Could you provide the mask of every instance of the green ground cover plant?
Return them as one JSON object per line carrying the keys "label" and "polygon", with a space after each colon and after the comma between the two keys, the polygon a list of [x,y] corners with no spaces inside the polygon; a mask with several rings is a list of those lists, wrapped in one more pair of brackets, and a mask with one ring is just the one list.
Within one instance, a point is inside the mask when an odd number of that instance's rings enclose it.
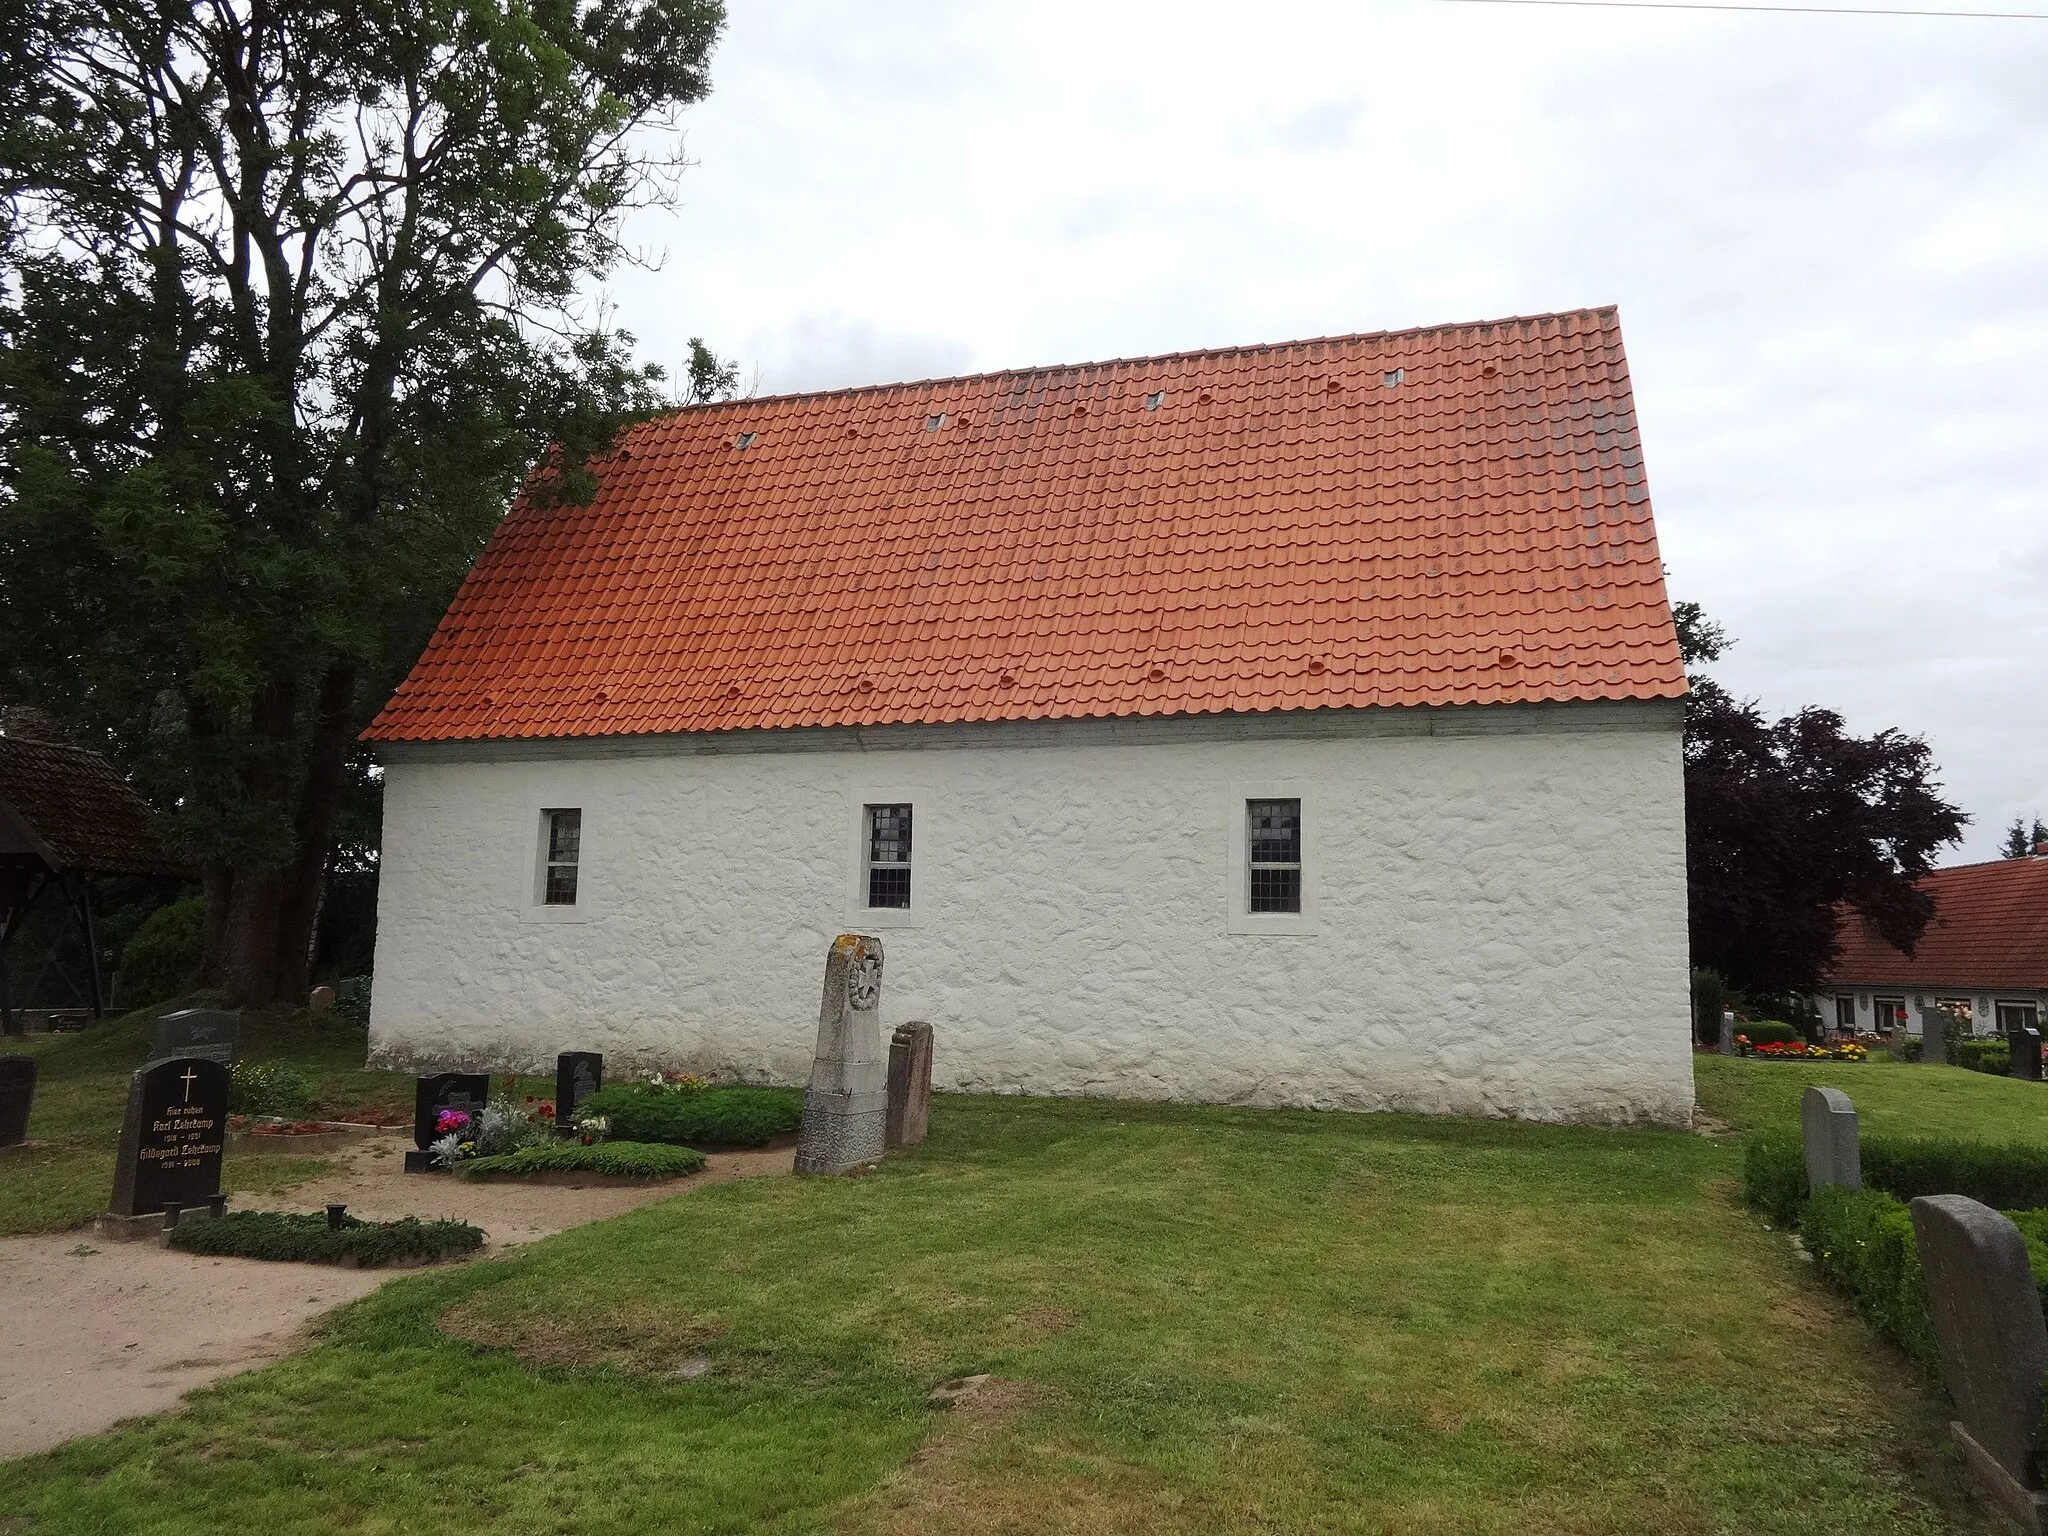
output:
{"label": "green ground cover plant", "polygon": [[606,1087],[578,1103],[578,1116],[599,1116],[608,1121],[610,1138],[634,1142],[749,1147],[765,1145],[778,1135],[794,1132],[802,1121],[802,1090],[740,1086],[707,1088],[691,1091],[644,1083],[629,1083]]}
{"label": "green ground cover plant", "polygon": [[[758,1178],[716,1185],[486,1260],[403,1278],[334,1315],[306,1353],[192,1395],[189,1408],[0,1468],[0,1518],[43,1532],[172,1536],[248,1527],[295,1533],[422,1530],[768,1532],[1219,1530],[1876,1533],[1993,1532],[1943,1453],[1940,1406],[1732,1197],[1740,1152],[1732,1142],[1676,1132],[1591,1130],[1449,1119],[941,1096],[928,1142],[859,1179]],[[925,1400],[935,1382],[984,1371],[995,1379],[984,1408],[935,1414]]]}
{"label": "green ground cover plant", "polygon": [[473,1158],[455,1165],[465,1178],[508,1177],[544,1172],[581,1172],[651,1179],[677,1178],[701,1171],[707,1162],[704,1154],[685,1146],[625,1141],[608,1141],[587,1145],[573,1140],[526,1146],[510,1153]]}
{"label": "green ground cover plant", "polygon": [[422,1221],[414,1216],[380,1224],[345,1215],[339,1228],[331,1226],[325,1213],[300,1214],[250,1211],[230,1213],[220,1219],[183,1223],[170,1234],[169,1245],[182,1251],[211,1256],[232,1256],[274,1261],[345,1264],[363,1267],[432,1262],[475,1252],[484,1242],[486,1233],[473,1225],[451,1220]]}

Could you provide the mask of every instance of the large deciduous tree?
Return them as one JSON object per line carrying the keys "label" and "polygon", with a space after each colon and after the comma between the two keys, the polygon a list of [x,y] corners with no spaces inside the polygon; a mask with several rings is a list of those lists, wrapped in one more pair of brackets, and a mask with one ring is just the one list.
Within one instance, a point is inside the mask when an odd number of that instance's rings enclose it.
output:
{"label": "large deciduous tree", "polygon": [[58,708],[132,768],[205,871],[208,979],[255,1005],[290,999],[304,988],[312,928],[346,790],[365,771],[354,738],[406,668],[528,467],[552,453],[563,498],[587,494],[586,456],[659,401],[659,371],[633,364],[630,336],[608,327],[590,285],[620,260],[627,212],[669,198],[680,163],[673,115],[708,90],[707,59],[724,20],[720,0],[18,0],[0,16],[0,689]]}
{"label": "large deciduous tree", "polygon": [[[1813,989],[1837,952],[1837,917],[1850,912],[1910,954],[1933,914],[1933,901],[1915,886],[1939,849],[1957,840],[1968,818],[1941,797],[1926,742],[1891,728],[1867,737],[1851,736],[1835,712],[1809,707],[1772,723],[1752,701],[1739,701],[1710,679],[1694,671],[1683,740],[1692,962],[1755,994],[1786,994]],[[1691,603],[1673,605],[1687,667],[1717,659],[1732,642]]]}

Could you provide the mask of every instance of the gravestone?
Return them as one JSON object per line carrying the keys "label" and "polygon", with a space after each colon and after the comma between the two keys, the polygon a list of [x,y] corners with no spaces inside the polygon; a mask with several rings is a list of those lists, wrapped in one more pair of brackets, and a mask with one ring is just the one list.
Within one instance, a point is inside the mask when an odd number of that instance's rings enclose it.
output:
{"label": "gravestone", "polygon": [[1920,1058],[1923,1064],[1946,1064],[1946,1035],[1947,1015],[1937,1008],[1921,1005],[1918,1010],[1921,1022],[1922,1053]]}
{"label": "gravestone", "polygon": [[326,1013],[334,1007],[336,1000],[336,993],[333,987],[325,985],[314,987],[309,995],[307,1007],[310,1013],[317,1015]]}
{"label": "gravestone", "polygon": [[567,1052],[558,1054],[555,1092],[556,1128],[561,1131],[570,1131],[574,1112],[579,1104],[602,1087],[603,1056],[600,1052]]}
{"label": "gravestone", "polygon": [[1860,1148],[1857,1115],[1851,1100],[1840,1090],[1809,1085],[1802,1096],[1802,1127],[1806,1170],[1810,1187],[1817,1190],[1834,1184],[1849,1189],[1860,1189]]}
{"label": "gravestone", "polygon": [[2042,1036],[2036,1028],[2024,1027],[2011,1030],[2008,1036],[2010,1055],[2009,1073],[2012,1077],[2039,1082],[2042,1076]]}
{"label": "gravestone", "polygon": [[1732,1010],[1724,1010],[1721,1015],[1717,1043],[1718,1054],[1731,1055],[1736,1053],[1735,1037],[1737,1032],[1735,1016]]}
{"label": "gravestone", "polygon": [[2040,1490],[2042,1382],[2048,1371],[2048,1330],[2022,1235],[2006,1216],[1962,1195],[1934,1195],[1911,1200],[1910,1210],[1945,1382],[1961,1418],[1951,1425],[1979,1487],[2029,1533],[2042,1536],[2048,1505]]}
{"label": "gravestone", "polygon": [[888,1066],[885,1127],[885,1146],[897,1148],[921,1144],[926,1138],[928,1126],[933,1035],[930,1023],[912,1022],[899,1026],[892,1034]]}
{"label": "gravestone", "polygon": [[234,1062],[238,1040],[239,1014],[214,1009],[186,1009],[160,1016],[155,1021],[150,1063],[178,1059],[203,1059],[230,1066]]}
{"label": "gravestone", "polygon": [[38,1072],[38,1063],[34,1057],[19,1055],[0,1055],[0,1148],[25,1143]]}
{"label": "gravestone", "polygon": [[227,1064],[205,1058],[187,1057],[149,1064],[133,1074],[117,1160],[109,1214],[117,1219],[159,1216],[169,1204],[184,1210],[218,1202],[230,1075]]}
{"label": "gravestone", "polygon": [[883,946],[875,936],[841,934],[829,949],[814,1062],[800,1126],[795,1171],[806,1174],[834,1174],[878,1161],[884,1152],[886,1124],[886,1067],[881,1050],[878,1010],[883,968]]}
{"label": "gravestone", "polygon": [[429,1172],[439,1167],[427,1149],[441,1136],[434,1126],[443,1109],[460,1110],[470,1115],[474,1122],[488,1104],[489,1075],[450,1072],[419,1077],[416,1081],[414,1138],[417,1151],[406,1153],[404,1167],[405,1172]]}

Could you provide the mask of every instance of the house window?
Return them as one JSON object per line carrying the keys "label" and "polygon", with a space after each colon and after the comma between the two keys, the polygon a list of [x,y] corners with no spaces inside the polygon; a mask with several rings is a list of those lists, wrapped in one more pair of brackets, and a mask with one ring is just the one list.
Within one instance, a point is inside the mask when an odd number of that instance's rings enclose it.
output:
{"label": "house window", "polygon": [[1906,1005],[1903,998],[1891,998],[1877,997],[1874,1002],[1875,1028],[1881,1032],[1888,1033],[1907,1027]]}
{"label": "house window", "polygon": [[541,897],[543,905],[561,907],[574,906],[577,900],[580,851],[581,811],[576,808],[543,810],[542,817],[544,848]]}
{"label": "house window", "polygon": [[1300,913],[1302,889],[1301,801],[1297,800],[1247,800],[1248,910],[1251,914]]}
{"label": "house window", "polygon": [[1835,1026],[1836,1030],[1854,1031],[1856,1027],[1856,1003],[1853,995],[1842,995],[1835,998]]}
{"label": "house window", "polygon": [[2038,1010],[2035,1003],[2022,1001],[1999,1001],[1996,1005],[1996,1021],[1999,1034],[2009,1035],[2023,1029],[2038,1027]]}
{"label": "house window", "polygon": [[867,907],[908,909],[911,905],[912,807],[908,804],[866,806]]}

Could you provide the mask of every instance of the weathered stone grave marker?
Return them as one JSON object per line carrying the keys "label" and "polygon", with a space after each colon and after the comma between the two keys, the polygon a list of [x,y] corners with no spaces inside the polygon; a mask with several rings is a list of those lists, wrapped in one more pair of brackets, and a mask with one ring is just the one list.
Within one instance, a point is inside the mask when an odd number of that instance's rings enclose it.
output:
{"label": "weathered stone grave marker", "polygon": [[238,1044],[239,1014],[214,1009],[186,1009],[160,1016],[155,1020],[150,1063],[178,1059],[203,1059],[230,1066],[234,1060]]}
{"label": "weathered stone grave marker", "polygon": [[883,947],[875,936],[840,935],[829,950],[814,1062],[800,1127],[795,1172],[807,1174],[837,1173],[878,1161],[884,1152],[886,1124],[886,1067],[881,1051],[878,1011],[883,969]]}
{"label": "weathered stone grave marker", "polygon": [[1852,1102],[1841,1090],[1809,1085],[1802,1096],[1802,1126],[1805,1162],[1809,1185],[1814,1191],[1831,1185],[1860,1190],[1860,1146],[1857,1116]]}
{"label": "weathered stone grave marker", "polygon": [[2042,1080],[2042,1037],[2040,1032],[2031,1026],[2009,1031],[2010,1066],[2008,1071],[2012,1077],[2033,1081]]}
{"label": "weathered stone grave marker", "polygon": [[927,1138],[933,1041],[932,1025],[917,1020],[899,1026],[892,1034],[888,1066],[885,1129],[885,1145],[892,1149],[920,1144]]}
{"label": "weathered stone grave marker", "polygon": [[0,1148],[25,1143],[38,1072],[37,1058],[23,1055],[0,1055]]}
{"label": "weathered stone grave marker", "polygon": [[1735,1037],[1737,1033],[1735,1016],[1732,1010],[1724,1010],[1721,1015],[1717,1043],[1718,1054],[1727,1055],[1736,1054]]}
{"label": "weathered stone grave marker", "polygon": [[1922,1064],[1946,1064],[1946,1033],[1947,1015],[1938,1008],[1922,1005],[1918,1009],[1921,1021]]}
{"label": "weathered stone grave marker", "polygon": [[152,1063],[133,1073],[117,1158],[114,1187],[108,1213],[95,1224],[100,1234],[115,1238],[151,1236],[162,1230],[173,1207],[181,1216],[201,1210],[217,1215],[223,1207],[220,1178],[229,1089],[229,1067],[221,1062],[192,1056]]}
{"label": "weathered stone grave marker", "polygon": [[566,1052],[558,1055],[555,1093],[556,1129],[565,1132],[571,1129],[575,1109],[582,1101],[602,1088],[603,1058],[600,1052]]}
{"label": "weathered stone grave marker", "polygon": [[1909,1203],[1944,1379],[1961,1417],[1952,1427],[1980,1489],[2032,1536],[2042,1536],[2048,1525],[2048,1500],[2041,1491],[2043,1377],[2048,1374],[2048,1330],[2022,1235],[2006,1216],[1959,1194],[1917,1197]]}
{"label": "weathered stone grave marker", "polygon": [[414,1138],[417,1151],[405,1154],[404,1172],[434,1172],[439,1166],[427,1149],[441,1136],[435,1125],[443,1110],[456,1110],[469,1114],[474,1122],[488,1104],[489,1075],[448,1072],[419,1077],[416,1081]]}
{"label": "weathered stone grave marker", "polygon": [[309,995],[307,1007],[310,1013],[317,1015],[326,1013],[334,1007],[337,996],[335,989],[327,984],[313,988]]}

